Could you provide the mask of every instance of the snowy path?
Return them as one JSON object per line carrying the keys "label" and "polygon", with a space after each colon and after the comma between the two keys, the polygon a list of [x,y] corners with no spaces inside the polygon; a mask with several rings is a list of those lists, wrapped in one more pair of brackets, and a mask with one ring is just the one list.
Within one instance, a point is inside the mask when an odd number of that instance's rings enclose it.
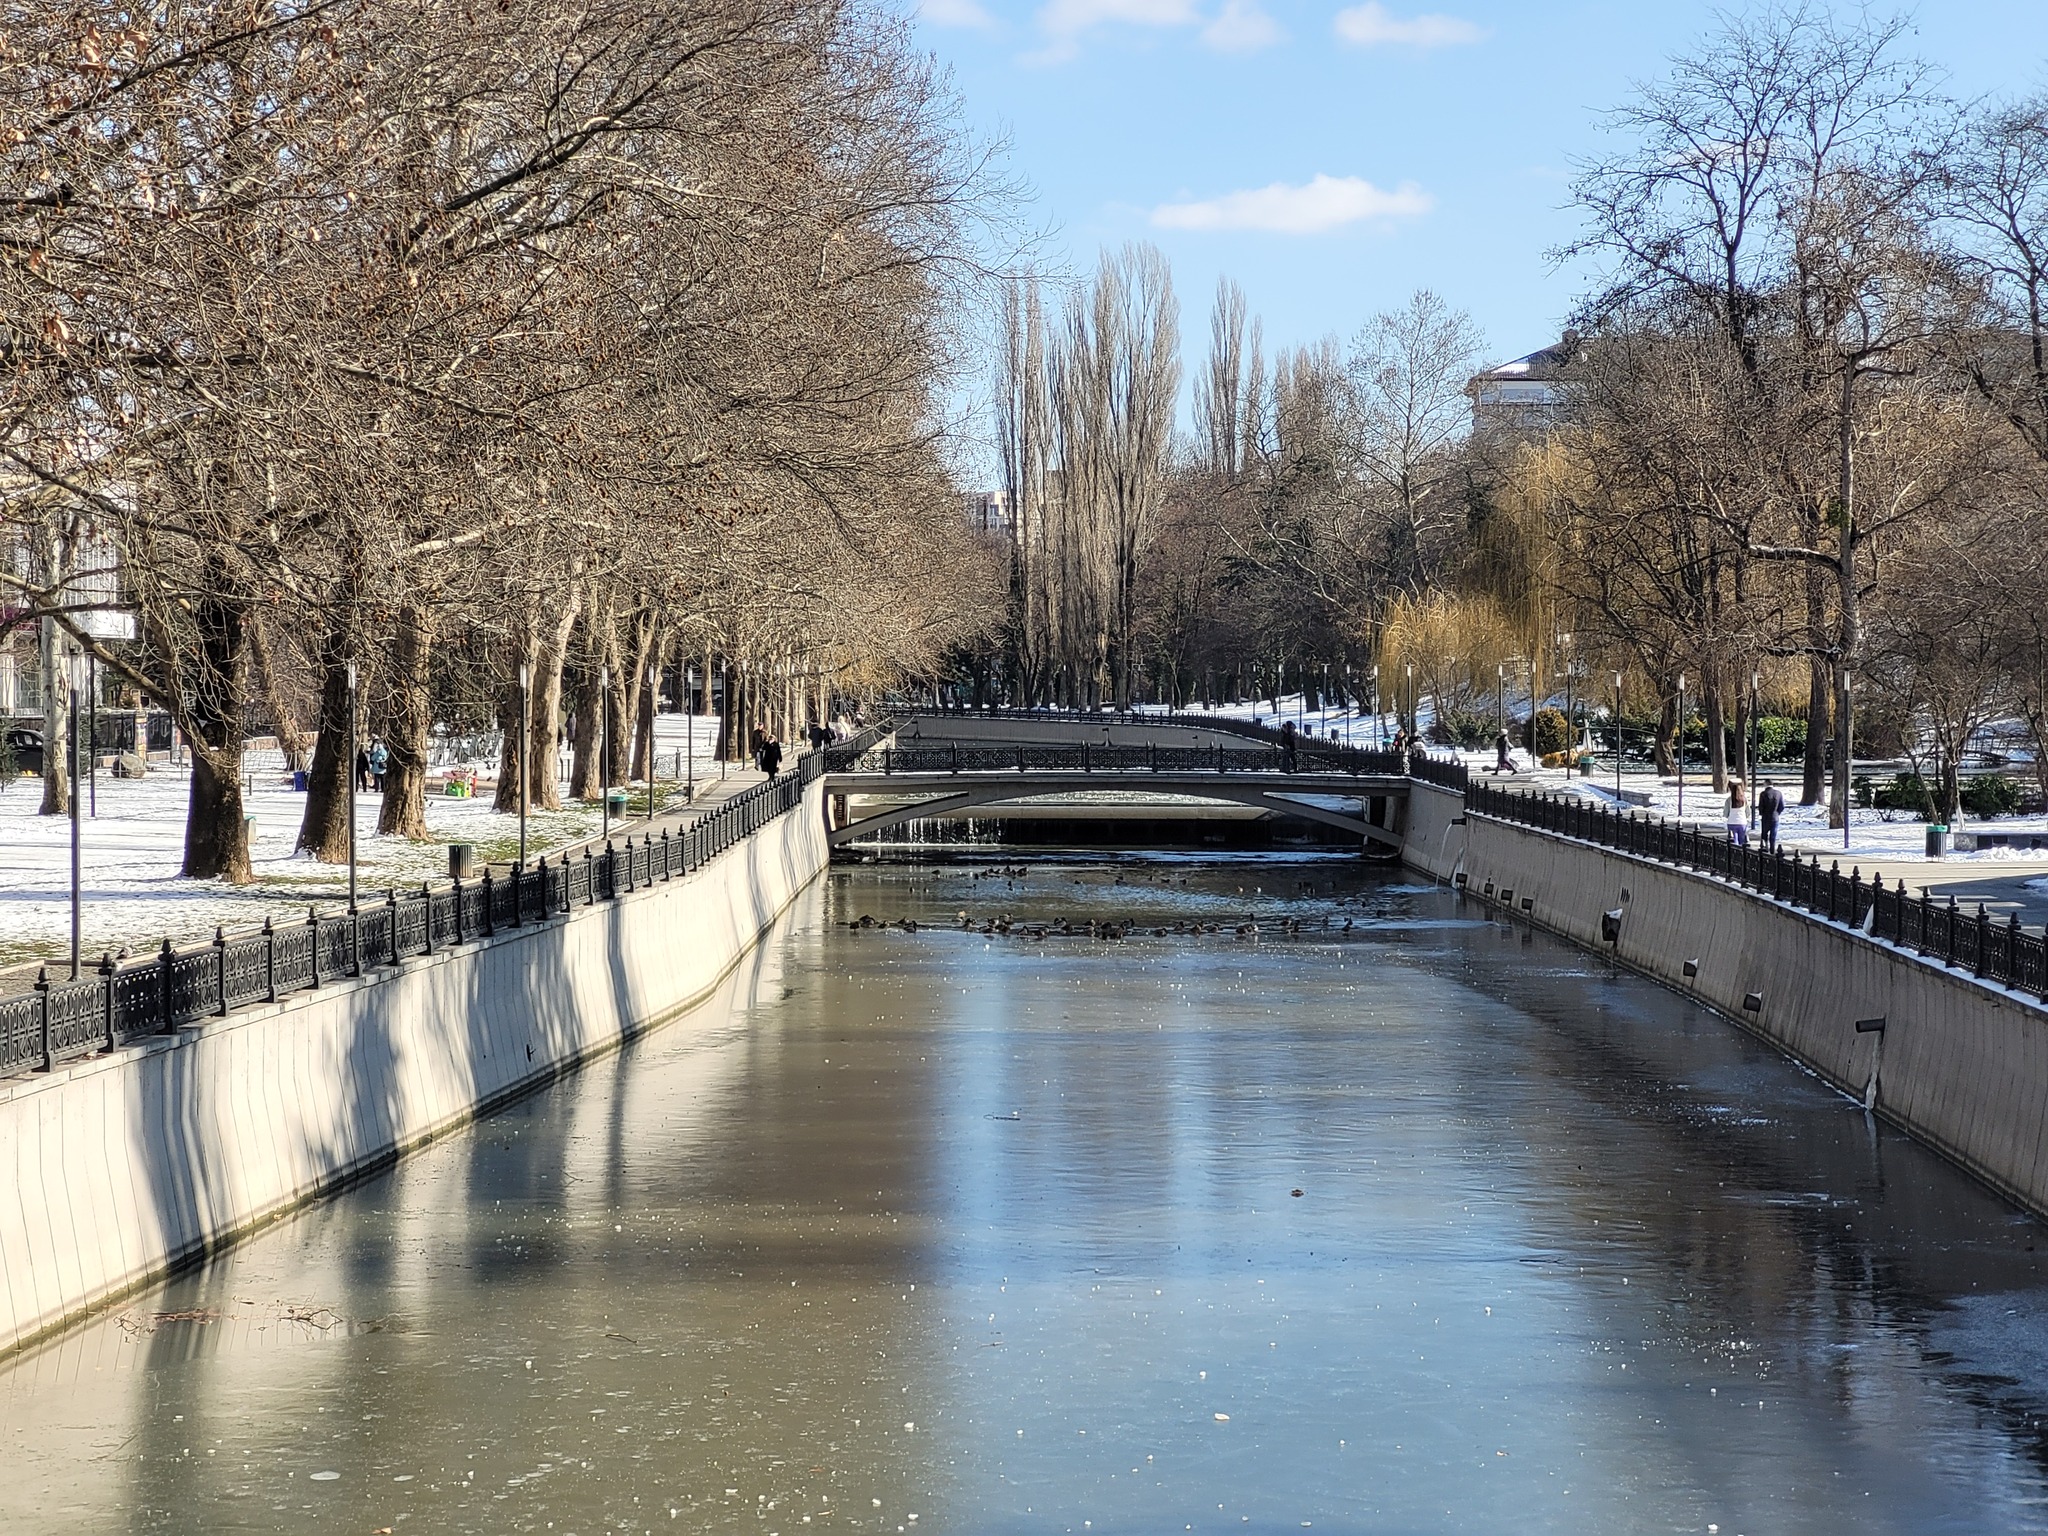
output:
{"label": "snowy path", "polygon": [[[143,780],[98,779],[98,817],[81,819],[82,955],[94,961],[104,949],[152,949],[167,935],[178,942],[210,936],[216,926],[243,927],[346,899],[347,870],[293,852],[306,798],[276,775],[259,775],[244,789],[248,809],[255,818],[251,847],[255,881],[244,887],[179,878],[189,770],[159,764]],[[0,975],[69,955],[70,822],[37,815],[39,783],[26,777],[0,790]],[[516,857],[519,818],[494,812],[488,788],[475,799],[427,798],[426,811],[431,841],[418,843],[376,835],[379,796],[357,796],[359,891],[372,893],[446,877],[448,842],[472,842],[486,862]],[[571,845],[598,832],[600,809],[579,806],[529,815],[529,850],[536,854]],[[657,721],[658,749],[665,754],[684,746],[686,722],[696,724],[696,771],[716,781],[718,766],[709,760],[714,720],[665,715]]]}

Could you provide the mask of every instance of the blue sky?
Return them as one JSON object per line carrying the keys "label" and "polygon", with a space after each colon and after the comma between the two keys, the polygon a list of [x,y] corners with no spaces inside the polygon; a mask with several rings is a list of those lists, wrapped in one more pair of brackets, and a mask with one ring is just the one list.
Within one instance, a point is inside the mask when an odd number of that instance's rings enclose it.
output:
{"label": "blue sky", "polygon": [[[1011,168],[1034,189],[1033,219],[1051,232],[1046,254],[1069,271],[1085,271],[1102,247],[1149,238],[1172,259],[1192,366],[1219,273],[1238,279],[1272,346],[1351,334],[1367,317],[1426,285],[1474,315],[1495,358],[1513,357],[1551,341],[1586,277],[1546,259],[1577,227],[1566,204],[1573,160],[1601,148],[1600,114],[1714,27],[1713,7],[1690,0],[1650,5],[1490,0],[1425,4],[1282,0],[921,0],[919,39],[951,67],[975,128],[1011,139]],[[1951,0],[1914,9],[1909,49],[1943,69],[1953,95],[2013,95],[2048,85],[2048,0]]]}

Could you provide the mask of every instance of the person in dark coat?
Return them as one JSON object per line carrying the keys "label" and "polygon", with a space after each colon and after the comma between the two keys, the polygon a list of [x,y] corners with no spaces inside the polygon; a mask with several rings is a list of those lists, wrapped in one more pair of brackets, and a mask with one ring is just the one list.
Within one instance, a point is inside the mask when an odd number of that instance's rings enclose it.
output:
{"label": "person in dark coat", "polygon": [[760,767],[772,779],[777,776],[782,760],[783,750],[779,741],[771,736],[766,736],[763,742],[760,754]]}
{"label": "person in dark coat", "polygon": [[355,790],[359,792],[368,792],[371,787],[371,764],[367,747],[358,747],[354,767]]}
{"label": "person in dark coat", "polygon": [[1512,759],[1510,741],[1507,732],[1503,729],[1497,735],[1495,744],[1496,750],[1496,764],[1493,772],[1497,774],[1504,773],[1514,774],[1518,771]]}
{"label": "person in dark coat", "polygon": [[1295,724],[1291,721],[1284,721],[1280,728],[1282,763],[1283,772],[1294,773],[1297,767],[1297,740]]}
{"label": "person in dark coat", "polygon": [[1759,845],[1767,851],[1775,852],[1778,845],[1778,825],[1785,807],[1785,798],[1773,781],[1767,778],[1756,802],[1759,821]]}

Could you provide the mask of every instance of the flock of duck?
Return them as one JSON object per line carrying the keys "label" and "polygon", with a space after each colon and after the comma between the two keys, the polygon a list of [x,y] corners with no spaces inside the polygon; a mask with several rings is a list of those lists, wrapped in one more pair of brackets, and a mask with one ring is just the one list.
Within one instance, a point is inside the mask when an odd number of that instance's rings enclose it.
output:
{"label": "flock of duck", "polygon": [[[1261,920],[1249,911],[1238,921],[1189,919],[1151,925],[1133,919],[1076,921],[1069,919],[1025,921],[1006,913],[985,917],[978,923],[966,909],[957,911],[957,924],[926,924],[908,916],[886,921],[865,913],[844,923],[849,930],[882,930],[915,933],[928,926],[987,936],[1014,936],[1031,940],[1062,938],[1117,940],[1148,933],[1155,938],[1224,935],[1254,942],[1266,934],[1289,937],[1321,933],[1350,933],[1356,924],[1352,917],[1328,912],[1312,918],[1284,915]],[[972,870],[966,877],[971,880],[1001,878],[1017,883],[1030,874],[1028,867],[993,866]],[[1186,886],[1187,876],[1158,876],[1144,875],[1144,883]],[[1314,894],[1313,882],[1301,881],[1296,894]],[[1115,885],[1127,885],[1125,875],[1117,875]],[[1236,894],[1246,894],[1241,885]],[[1338,897],[1340,903],[1353,898]]]}

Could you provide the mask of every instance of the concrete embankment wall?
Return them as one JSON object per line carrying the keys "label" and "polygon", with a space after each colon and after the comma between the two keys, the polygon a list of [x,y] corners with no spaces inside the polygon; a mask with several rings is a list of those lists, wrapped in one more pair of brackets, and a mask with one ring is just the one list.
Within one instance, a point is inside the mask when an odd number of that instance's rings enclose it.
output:
{"label": "concrete embankment wall", "polygon": [[[2005,990],[1837,924],[1802,914],[1719,880],[1506,823],[1475,816],[1447,837],[1449,857],[1426,835],[1418,840],[1409,862],[1446,876],[1462,864],[1467,893],[1595,950],[1707,1003],[1804,1062],[1823,1077],[1860,1100],[1871,1093],[1877,1112],[2037,1212],[2048,1213],[2048,1011]],[[1418,786],[1410,824],[1424,830],[1463,813],[1459,796]],[[1619,942],[1602,942],[1602,913],[1621,911]],[[1882,1032],[1857,1032],[1857,1020],[1885,1018]]]}
{"label": "concrete embankment wall", "polygon": [[0,1086],[0,1350],[15,1346],[359,1174],[677,1013],[706,996],[829,861],[819,785],[800,805],[695,873],[563,917],[256,1007]]}

